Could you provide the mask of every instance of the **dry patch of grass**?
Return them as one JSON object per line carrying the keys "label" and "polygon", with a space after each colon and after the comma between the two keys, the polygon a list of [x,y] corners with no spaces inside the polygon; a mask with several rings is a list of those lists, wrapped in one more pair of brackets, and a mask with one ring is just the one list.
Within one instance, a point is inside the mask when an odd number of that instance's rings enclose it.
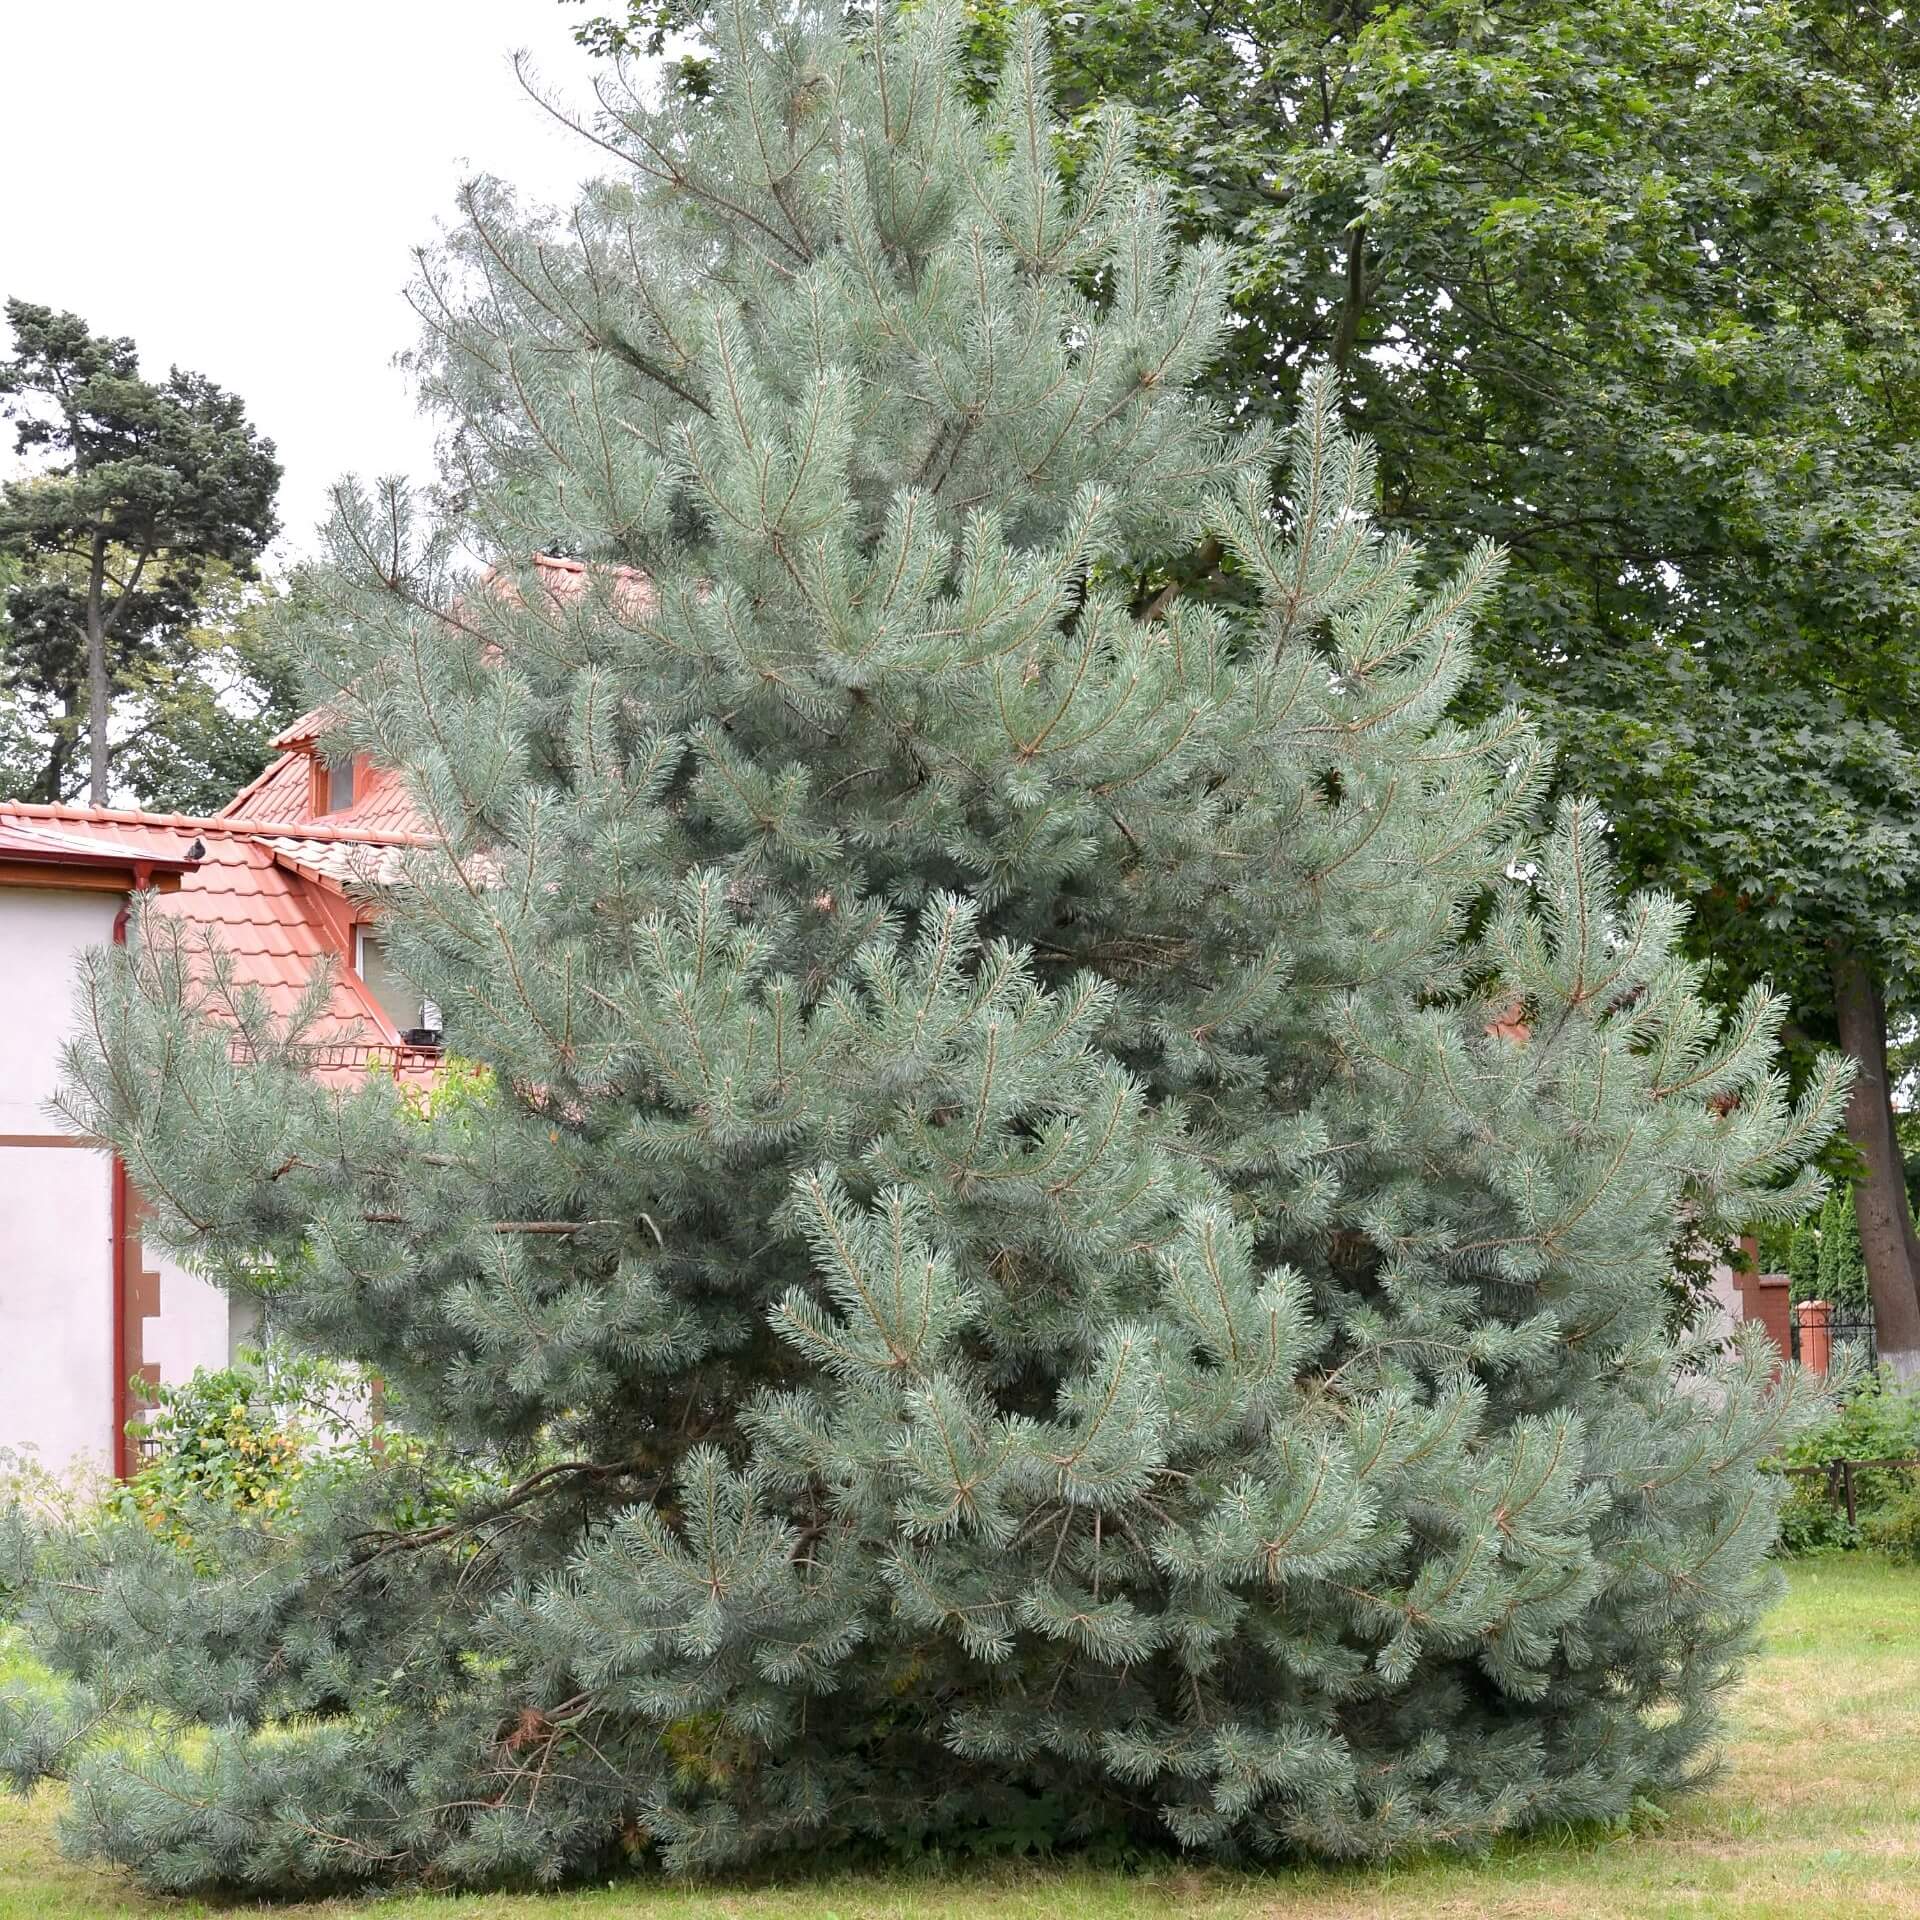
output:
{"label": "dry patch of grass", "polygon": [[1825,1915],[1920,1916],[1920,1574],[1855,1555],[1793,1568],[1789,1596],[1770,1623],[1765,1653],[1741,1688],[1724,1778],[1642,1832],[1538,1837],[1475,1861],[1435,1860],[1361,1873],[1305,1869],[1255,1876],[1177,1870],[1137,1876],[1042,1868],[944,1879],[846,1877],[771,1888],[668,1889],[644,1883],[545,1897],[406,1898],[290,1909],[153,1900],[124,1877],[62,1862],[52,1842],[57,1796],[0,1804],[0,1920],[230,1919],[244,1913],[314,1916],[374,1912],[392,1920],[826,1920],[1306,1920],[1809,1920]]}

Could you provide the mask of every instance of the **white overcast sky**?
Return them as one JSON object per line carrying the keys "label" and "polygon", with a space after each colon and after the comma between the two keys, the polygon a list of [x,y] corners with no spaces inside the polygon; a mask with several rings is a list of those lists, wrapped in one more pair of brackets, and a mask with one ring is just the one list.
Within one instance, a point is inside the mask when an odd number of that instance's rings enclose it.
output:
{"label": "white overcast sky", "polygon": [[[149,374],[179,363],[238,393],[283,460],[281,559],[309,550],[329,485],[341,472],[431,474],[431,425],[419,415],[393,355],[413,342],[412,317],[402,297],[415,247],[453,217],[455,188],[470,172],[495,172],[539,199],[565,203],[597,153],[527,98],[510,69],[513,50],[526,48],[549,89],[591,108],[591,62],[570,42],[569,27],[590,10],[545,0],[341,0],[298,6],[275,0],[0,0],[0,293],[78,312],[99,332],[133,336]],[[0,439],[0,466],[12,463],[10,429]]]}

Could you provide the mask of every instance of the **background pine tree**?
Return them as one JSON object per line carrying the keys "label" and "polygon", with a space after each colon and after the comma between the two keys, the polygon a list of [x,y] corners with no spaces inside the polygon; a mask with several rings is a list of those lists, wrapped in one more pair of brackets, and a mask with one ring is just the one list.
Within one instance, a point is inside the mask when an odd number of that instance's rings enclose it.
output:
{"label": "background pine tree", "polygon": [[[267,1290],[284,1334],[378,1370],[441,1460],[494,1485],[449,1501],[416,1447],[303,1489],[296,1524],[195,1526],[192,1557],[132,1524],[11,1542],[0,1562],[42,1650],[79,1683],[60,1709],[10,1708],[0,1738],[16,1776],[76,1772],[71,1839],[168,1887],[559,1877],[651,1854],[678,1871],[867,1836],[897,1851],[1012,1830],[1361,1857],[1620,1810],[1695,1773],[1769,1585],[1776,1484],[1757,1470],[1801,1416],[1762,1349],[1716,1361],[1664,1327],[1672,1224],[1796,1216],[1813,1190],[1790,1174],[1833,1123],[1838,1070],[1790,1110],[1771,1056],[1783,1009],[1757,990],[1726,1032],[1700,1001],[1669,900],[1617,901],[1598,819],[1572,803],[1540,834],[1541,751],[1523,716],[1449,721],[1492,554],[1437,582],[1369,520],[1375,474],[1322,379],[1309,385],[1275,512],[1269,448],[1190,396],[1219,339],[1225,260],[1175,247],[1114,114],[1066,156],[1029,24],[984,115],[956,94],[953,14],[933,5],[853,34],[822,14],[744,5],[723,16],[711,103],[619,101],[598,137],[613,174],[556,226],[485,185],[426,286],[423,372],[454,420],[459,501],[436,521],[397,493],[344,497],[308,645],[348,738],[409,773],[447,843],[386,895],[392,948],[493,1090],[419,1112],[377,1082],[340,1102],[304,1075],[295,1041],[160,916],[90,964],[70,1108],[120,1147],[170,1238],[227,1285]],[[1230,558],[1238,601],[1139,600],[1140,579],[1208,533]],[[101,1747],[91,1724],[157,1711],[209,1738]],[[528,556],[554,545],[588,562],[580,598],[552,598]],[[459,543],[502,558],[485,586],[452,566]]]}

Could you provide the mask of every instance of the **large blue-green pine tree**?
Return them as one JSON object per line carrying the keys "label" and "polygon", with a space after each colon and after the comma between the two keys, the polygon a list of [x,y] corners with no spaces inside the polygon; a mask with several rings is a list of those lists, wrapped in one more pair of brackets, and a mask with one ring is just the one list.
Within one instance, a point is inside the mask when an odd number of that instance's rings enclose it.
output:
{"label": "large blue-green pine tree", "polygon": [[[433,1489],[412,1445],[310,1488],[295,1522],[200,1532],[190,1553],[132,1523],[13,1539],[2,1575],[70,1696],[10,1710],[1,1735],[15,1776],[72,1775],[71,1841],[168,1887],[551,1878],[652,1858],[680,1871],[877,1837],[894,1850],[1009,1830],[1358,1857],[1597,1815],[1694,1776],[1769,1587],[1775,1492],[1758,1468],[1802,1412],[1757,1345],[1717,1360],[1666,1327],[1674,1224],[1802,1213],[1839,1075],[1790,1109],[1771,1055],[1782,1008],[1757,991],[1727,1031],[1703,1005],[1667,899],[1619,900],[1590,808],[1541,819],[1542,751],[1519,713],[1467,728],[1447,718],[1495,556],[1441,579],[1370,521],[1373,467],[1321,380],[1283,448],[1238,431],[1188,390],[1219,344],[1226,260],[1175,245],[1115,114],[1069,154],[1049,113],[1041,35],[1023,27],[987,111],[962,104],[945,6],[847,27],[832,11],[745,2],[724,15],[709,102],[613,97],[593,129],[607,176],[564,222],[529,217],[489,186],[421,289],[427,376],[460,478],[434,515],[395,492],[343,498],[310,651],[347,738],[407,772],[446,845],[382,891],[392,949],[492,1089],[423,1113],[377,1080],[345,1099],[304,1073],[299,1036],[231,989],[220,959],[157,914],[88,970],[69,1108],[122,1151],[169,1241],[229,1287],[266,1289],[285,1337],[376,1370],[465,1493]],[[1209,535],[1229,554],[1238,600],[1134,606],[1139,574]],[[585,560],[584,591],[556,599],[530,561],[544,547]],[[134,1745],[98,1737],[133,1714],[159,1730]]]}

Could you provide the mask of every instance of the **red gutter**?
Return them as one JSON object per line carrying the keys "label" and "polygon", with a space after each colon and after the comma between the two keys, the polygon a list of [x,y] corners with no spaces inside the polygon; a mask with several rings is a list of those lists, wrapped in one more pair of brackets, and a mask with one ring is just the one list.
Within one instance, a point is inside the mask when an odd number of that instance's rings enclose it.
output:
{"label": "red gutter", "polygon": [[[134,864],[126,851],[109,848],[103,851],[83,850],[32,844],[0,834],[0,858],[11,864],[35,864],[95,868],[105,867],[125,869]],[[156,866],[165,871],[183,873],[192,869],[192,862],[156,858],[138,863],[140,867]]]}

